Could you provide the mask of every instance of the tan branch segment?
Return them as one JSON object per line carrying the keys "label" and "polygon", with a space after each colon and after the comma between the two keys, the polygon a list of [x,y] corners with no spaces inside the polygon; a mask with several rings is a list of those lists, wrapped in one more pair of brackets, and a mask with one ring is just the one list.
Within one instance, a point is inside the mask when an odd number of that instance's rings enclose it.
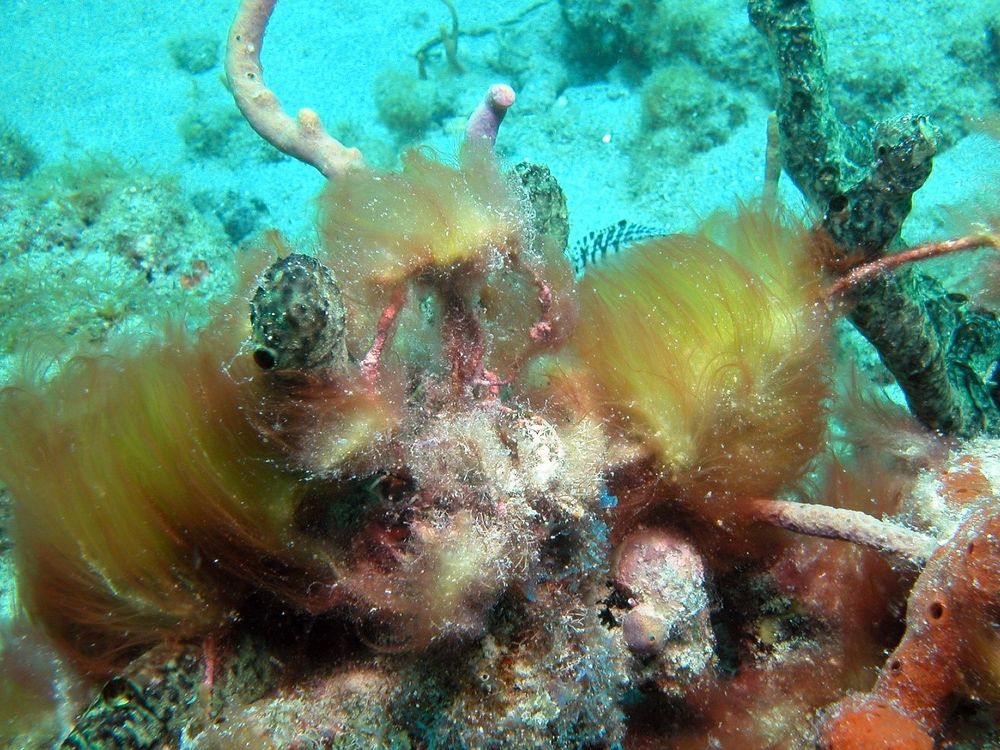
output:
{"label": "tan branch segment", "polygon": [[755,520],[802,534],[824,538],[847,541],[869,547],[920,568],[925,564],[938,545],[936,539],[890,522],[884,521],[862,512],[816,504],[809,504],[786,501],[762,499],[753,501],[752,512]]}

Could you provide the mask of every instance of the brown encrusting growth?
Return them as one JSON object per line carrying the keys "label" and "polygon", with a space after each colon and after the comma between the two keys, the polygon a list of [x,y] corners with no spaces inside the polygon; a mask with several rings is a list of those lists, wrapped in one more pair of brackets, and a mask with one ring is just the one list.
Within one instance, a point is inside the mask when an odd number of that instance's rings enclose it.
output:
{"label": "brown encrusting growth", "polygon": [[286,469],[280,453],[262,443],[254,419],[270,398],[248,357],[232,358],[245,327],[226,318],[192,343],[180,329],[167,333],[165,342],[151,342],[119,355],[74,359],[50,385],[28,382],[5,389],[0,400],[0,418],[7,427],[0,436],[0,471],[14,496],[20,595],[25,606],[59,646],[90,670],[105,671],[137,648],[162,640],[207,633],[224,625],[248,591],[269,590],[309,608],[315,582],[332,581],[333,570],[295,538],[292,517],[304,489],[299,476]]}

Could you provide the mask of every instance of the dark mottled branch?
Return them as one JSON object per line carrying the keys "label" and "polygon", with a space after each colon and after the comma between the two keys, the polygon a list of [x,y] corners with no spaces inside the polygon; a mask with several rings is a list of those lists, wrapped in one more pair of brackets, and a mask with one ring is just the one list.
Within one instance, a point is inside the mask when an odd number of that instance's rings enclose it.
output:
{"label": "dark mottled branch", "polygon": [[[863,260],[871,261],[900,246],[899,231],[911,208],[912,195],[929,176],[935,151],[934,132],[924,115],[908,115],[879,123],[867,133],[848,128],[838,117],[829,97],[823,42],[809,0],[749,0],[750,21],[766,37],[775,56],[782,87],[777,109],[785,170],[822,217],[822,225],[834,243],[848,254],[861,252]],[[1000,351],[1000,324],[994,314],[971,306],[964,298],[947,293],[940,284],[910,268],[878,276],[849,293],[851,321],[874,346],[902,388],[913,413],[929,428],[956,435],[1000,434],[1000,415],[992,381]]]}

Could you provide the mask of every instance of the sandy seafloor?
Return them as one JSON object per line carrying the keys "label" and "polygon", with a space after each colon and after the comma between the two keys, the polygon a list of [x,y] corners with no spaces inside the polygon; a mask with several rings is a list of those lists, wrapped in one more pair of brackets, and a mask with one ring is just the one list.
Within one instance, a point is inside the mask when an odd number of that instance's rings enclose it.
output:
{"label": "sandy seafloor", "polygon": [[[30,140],[45,165],[104,153],[155,175],[178,177],[185,192],[219,194],[231,191],[264,207],[255,230],[277,227],[300,248],[314,243],[315,198],[324,180],[315,170],[290,159],[265,161],[250,147],[244,160],[230,143],[225,158],[199,157],[184,145],[178,124],[196,112],[236,111],[222,79],[222,49],[237,0],[157,2],[137,0],[82,3],[75,0],[0,0],[0,118]],[[661,157],[642,146],[641,85],[648,71],[625,63],[585,76],[572,65],[544,65],[545,60],[566,57],[557,0],[552,0],[528,14],[518,27],[527,44],[545,44],[522,66],[519,99],[502,127],[498,145],[503,159],[511,165],[523,159],[548,165],[567,193],[572,242],[622,218],[675,231],[693,230],[699,219],[758,193],[763,179],[768,87],[774,88],[774,72],[765,63],[757,92],[740,94],[730,79],[726,84],[745,109],[745,122],[733,127],[724,143],[681,159]],[[374,101],[375,78],[386,69],[415,73],[413,52],[449,20],[445,6],[436,0],[358,1],[280,0],[268,32],[263,57],[267,81],[290,111],[307,106],[317,110],[333,135],[362,148],[372,162],[391,167],[391,154],[411,143],[427,143],[446,156],[456,151],[466,119],[491,81],[503,81],[504,51],[495,34],[461,39],[459,51],[465,74],[449,74],[440,58],[429,63],[431,82],[453,90],[454,111],[437,117],[420,137],[403,138],[381,123]],[[1000,102],[1000,40],[986,40],[988,18],[1000,19],[1000,0],[818,1],[814,5],[828,44],[830,79],[855,82],[858,99],[878,90],[879,78],[891,74],[905,83],[905,111],[932,111],[944,101],[959,108],[973,96],[976,116],[990,113]],[[903,233],[909,243],[953,232],[953,210],[996,209],[996,182],[1000,172],[1000,150],[991,139],[973,132],[940,154]],[[941,72],[954,63],[957,46],[978,44],[997,55],[972,95]],[[213,36],[219,43],[218,62],[197,75],[178,68],[169,51],[172,40]],[[463,29],[485,27],[513,17],[530,2],[496,3],[455,0]],[[747,24],[744,1],[712,0],[699,6],[714,15],[713,28],[734,31]],[[795,188],[783,177],[781,194],[792,207],[802,205]],[[9,581],[0,603],[10,606]],[[17,312],[0,308],[0,319]]]}

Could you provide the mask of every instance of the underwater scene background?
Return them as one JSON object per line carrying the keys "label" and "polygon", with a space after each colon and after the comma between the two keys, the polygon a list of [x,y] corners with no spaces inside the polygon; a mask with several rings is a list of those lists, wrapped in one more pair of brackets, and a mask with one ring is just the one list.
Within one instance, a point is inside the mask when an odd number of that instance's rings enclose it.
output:
{"label": "underwater scene background", "polygon": [[826,748],[833,750],[1000,748],[1000,390],[1000,1],[705,0],[335,3],[312,0],[215,0],[175,3],[0,0],[4,92],[0,128],[0,748],[457,748]]}

